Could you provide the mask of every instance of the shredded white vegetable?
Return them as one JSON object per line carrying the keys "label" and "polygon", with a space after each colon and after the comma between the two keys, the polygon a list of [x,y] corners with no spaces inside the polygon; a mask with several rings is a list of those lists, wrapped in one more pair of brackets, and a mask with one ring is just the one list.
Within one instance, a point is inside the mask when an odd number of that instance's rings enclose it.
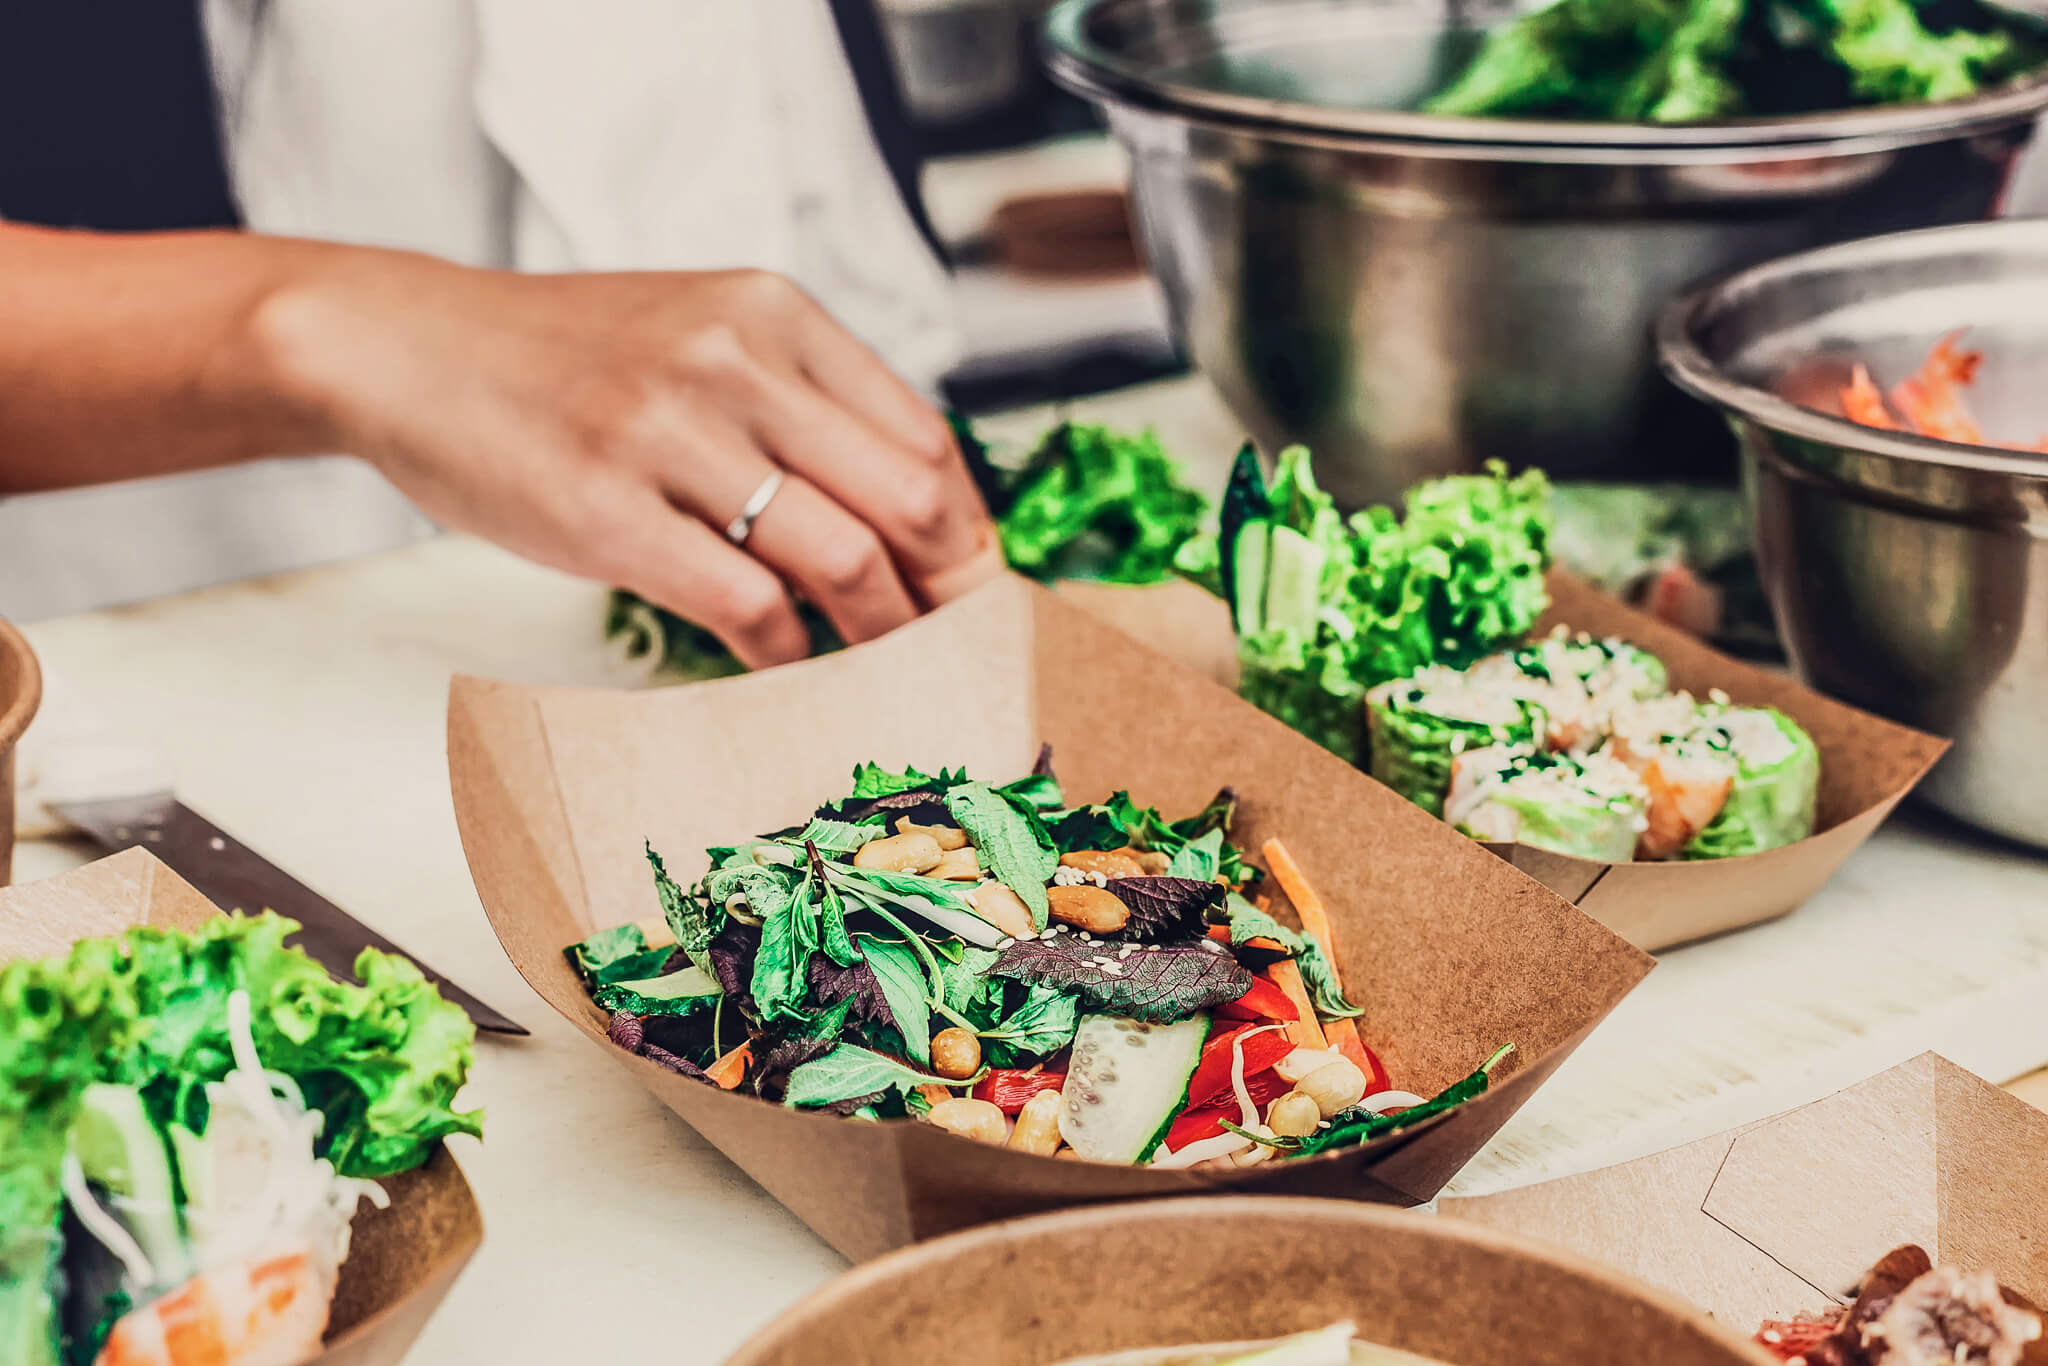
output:
{"label": "shredded white vegetable", "polygon": [[1171,1169],[1191,1167],[1211,1158],[1230,1157],[1254,1145],[1252,1140],[1227,1131],[1222,1134],[1190,1143],[1172,1152],[1162,1151],[1154,1157],[1150,1165],[1156,1168]]}
{"label": "shredded white vegetable", "polygon": [[1251,1128],[1261,1123],[1261,1118],[1250,1096],[1244,1074],[1244,1062],[1243,1045],[1245,1040],[1255,1035],[1285,1028],[1280,1024],[1273,1024],[1240,1032],[1233,1038],[1232,1047],[1233,1056],[1231,1078],[1233,1089],[1239,1105],[1242,1127]]}
{"label": "shredded white vegetable", "polygon": [[1408,1092],[1389,1090],[1368,1096],[1361,1100],[1357,1107],[1378,1114],[1394,1109],[1405,1109],[1426,1103],[1425,1098]]}
{"label": "shredded white vegetable", "polygon": [[118,1260],[135,1283],[146,1286],[154,1283],[156,1272],[150,1260],[126,1228],[100,1205],[92,1194],[82,1168],[75,1154],[67,1153],[62,1166],[61,1187],[81,1225]]}

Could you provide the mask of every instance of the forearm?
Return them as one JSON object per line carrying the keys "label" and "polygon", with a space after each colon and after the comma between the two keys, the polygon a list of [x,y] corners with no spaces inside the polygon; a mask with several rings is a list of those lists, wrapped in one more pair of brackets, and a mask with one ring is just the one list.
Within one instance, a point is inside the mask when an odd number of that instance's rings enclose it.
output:
{"label": "forearm", "polygon": [[283,382],[262,341],[262,311],[284,288],[352,248],[232,233],[190,233],[119,236],[52,231],[0,224],[0,493],[63,487],[190,470],[269,456],[316,451],[334,437],[318,407]]}

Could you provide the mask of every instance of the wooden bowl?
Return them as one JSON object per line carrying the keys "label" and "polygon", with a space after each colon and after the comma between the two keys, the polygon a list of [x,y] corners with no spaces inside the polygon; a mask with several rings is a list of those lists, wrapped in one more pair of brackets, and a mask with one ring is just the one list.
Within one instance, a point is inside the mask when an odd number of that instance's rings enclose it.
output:
{"label": "wooden bowl", "polygon": [[1752,1343],[1667,1294],[1570,1253],[1493,1230],[1355,1202],[1255,1196],[1226,1196],[1087,1207],[971,1230],[904,1249],[847,1273],[787,1313],[733,1357],[728,1366],[883,1366],[973,1359],[979,1366],[1040,1366],[1111,1351],[1265,1339],[1351,1320],[1361,1338],[1458,1366],[1758,1366],[1774,1360]]}

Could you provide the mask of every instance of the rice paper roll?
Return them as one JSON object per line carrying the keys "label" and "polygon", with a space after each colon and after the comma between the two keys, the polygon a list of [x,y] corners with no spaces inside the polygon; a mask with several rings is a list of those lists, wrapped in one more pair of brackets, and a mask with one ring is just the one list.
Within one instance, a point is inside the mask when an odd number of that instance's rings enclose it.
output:
{"label": "rice paper roll", "polygon": [[1616,715],[1611,750],[1641,777],[1649,793],[1649,812],[1636,857],[1647,860],[1723,858],[1758,852],[1801,840],[1812,833],[1819,772],[1818,750],[1803,729],[1775,708],[1732,707],[1719,698],[1704,704],[1681,692],[1627,708]]}
{"label": "rice paper roll", "polygon": [[1517,746],[1495,746],[1458,755],[1444,817],[1467,836],[1481,840],[1521,844],[1600,862],[1620,862],[1632,859],[1646,818],[1648,792],[1630,767],[1604,752],[1581,755]]}
{"label": "rice paper roll", "polygon": [[1370,771],[1373,777],[1432,814],[1442,817],[1454,761],[1463,751],[1502,746],[1533,746],[1546,725],[1541,706],[1496,680],[1482,680],[1463,670],[1434,665],[1407,679],[1382,684],[1366,694],[1370,739]]}
{"label": "rice paper roll", "polygon": [[1597,638],[1584,633],[1570,634],[1561,625],[1544,638],[1480,661],[1470,672],[1486,682],[1497,683],[1542,706],[1548,717],[1547,743],[1554,749],[1594,749],[1609,730],[1616,712],[1635,703],[1664,695],[1669,680],[1665,666],[1653,653],[1615,637]]}
{"label": "rice paper roll", "polygon": [[1719,813],[1681,851],[1685,859],[1723,858],[1765,851],[1807,838],[1814,830],[1820,762],[1816,743],[1794,720],[1774,708],[1718,708],[1703,732],[1708,743],[1723,737],[1738,766],[1731,789]]}

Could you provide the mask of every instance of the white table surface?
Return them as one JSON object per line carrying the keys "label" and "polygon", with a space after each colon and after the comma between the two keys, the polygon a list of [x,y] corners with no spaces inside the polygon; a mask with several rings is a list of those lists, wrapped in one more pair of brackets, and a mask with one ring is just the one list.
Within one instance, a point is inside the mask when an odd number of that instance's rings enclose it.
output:
{"label": "white table surface", "polygon": [[[530,1041],[484,1040],[470,1098],[488,1107],[487,1141],[457,1148],[486,1212],[487,1243],[410,1358],[420,1366],[579,1361],[716,1362],[844,1263],[532,995],[499,951],[470,884],[453,821],[443,758],[444,693],[453,671],[532,682],[604,683],[624,676],[599,636],[603,593],[468,539],[448,538],[375,558],[35,625],[28,633],[59,689],[84,698],[163,747],[188,802],[535,1031]],[[1904,817],[1884,831],[1801,913],[1772,925],[1674,952],[1460,1179],[1458,1190],[1479,1192],[1635,1156],[1797,1104],[1932,1047],[1999,1083],[2048,1064],[2048,861]],[[1157,420],[1170,443],[1213,476],[1236,436],[1207,390],[1185,382],[1087,404],[1084,411],[1119,421]],[[90,857],[83,846],[37,841],[18,850],[17,878],[47,876]],[[1022,434],[1044,420],[1036,413],[997,425]]]}

